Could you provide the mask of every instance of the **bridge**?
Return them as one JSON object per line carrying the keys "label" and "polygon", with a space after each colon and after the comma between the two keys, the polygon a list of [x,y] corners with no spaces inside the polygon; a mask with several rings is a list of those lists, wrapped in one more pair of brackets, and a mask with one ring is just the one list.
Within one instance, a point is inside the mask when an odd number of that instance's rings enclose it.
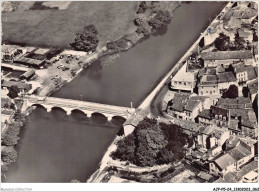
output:
{"label": "bridge", "polygon": [[67,115],[69,115],[74,111],[80,111],[84,113],[87,117],[91,117],[92,114],[95,113],[101,114],[105,116],[108,120],[109,121],[114,117],[122,117],[126,119],[131,116],[131,115],[135,110],[136,109],[132,108],[118,106],[103,104],[91,102],[83,101],[68,99],[51,97],[29,96],[25,96],[24,101],[25,99],[27,107],[30,106],[41,106],[47,110],[47,112],[49,112],[54,108],[59,108],[66,112]]}

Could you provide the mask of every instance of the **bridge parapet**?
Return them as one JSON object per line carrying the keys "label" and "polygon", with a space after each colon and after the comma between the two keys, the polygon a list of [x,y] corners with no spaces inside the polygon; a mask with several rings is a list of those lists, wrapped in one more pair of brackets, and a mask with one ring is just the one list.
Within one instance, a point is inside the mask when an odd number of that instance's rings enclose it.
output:
{"label": "bridge parapet", "polygon": [[98,113],[102,114],[107,117],[108,120],[110,120],[115,116],[119,116],[123,117],[127,119],[135,110],[134,108],[130,108],[118,106],[103,104],[91,102],[74,100],[61,98],[49,97],[28,96],[26,98],[28,102],[28,105],[34,105],[36,104],[41,105],[46,108],[49,113],[53,107],[57,107],[61,108],[66,111],[67,115],[70,115],[73,110],[79,110],[86,114],[86,115],[90,117],[92,113]]}

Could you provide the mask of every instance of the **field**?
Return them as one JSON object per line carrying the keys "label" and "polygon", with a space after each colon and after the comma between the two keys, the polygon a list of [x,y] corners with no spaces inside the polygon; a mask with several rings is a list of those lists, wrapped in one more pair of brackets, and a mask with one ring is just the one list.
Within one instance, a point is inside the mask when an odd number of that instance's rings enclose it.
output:
{"label": "field", "polygon": [[133,21],[138,2],[71,2],[67,9],[63,10],[28,10],[32,3],[28,4],[28,2],[21,2],[16,11],[2,13],[2,30],[3,34],[2,39],[3,43],[8,43],[26,45],[46,47],[69,48],[69,44],[74,41],[74,34],[81,31],[83,27],[89,24],[93,24],[98,28],[100,42],[98,46],[103,46],[106,42],[118,39],[124,35],[135,30],[135,27]]}

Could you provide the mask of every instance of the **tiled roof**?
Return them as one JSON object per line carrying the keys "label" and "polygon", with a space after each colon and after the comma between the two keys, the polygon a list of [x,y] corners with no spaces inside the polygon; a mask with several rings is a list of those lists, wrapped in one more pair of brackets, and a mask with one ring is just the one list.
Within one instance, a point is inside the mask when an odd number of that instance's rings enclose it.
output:
{"label": "tiled roof", "polygon": [[217,74],[217,78],[219,83],[232,82],[236,82],[236,79],[233,73],[231,72],[223,72],[225,73],[221,73]]}
{"label": "tiled roof", "polygon": [[176,93],[174,96],[173,101],[172,99],[172,104],[171,108],[174,110],[181,112],[185,111],[184,110],[185,105],[187,104],[188,99],[190,95],[191,94],[183,93]]}
{"label": "tiled roof", "polygon": [[242,23],[240,19],[237,19],[236,17],[230,16],[232,17],[228,20],[225,20],[224,23],[224,25],[227,25],[233,28],[240,28],[241,27],[241,23]]}
{"label": "tiled roof", "polygon": [[229,151],[228,150],[228,155],[229,153],[231,157],[232,156],[236,161],[238,161],[245,157],[250,155],[252,153],[249,150],[240,144],[236,147],[235,147]]}
{"label": "tiled roof", "polygon": [[251,153],[245,145],[241,144],[239,144],[239,145],[230,150],[226,153],[220,156],[214,160],[214,161],[221,170],[222,170],[240,160],[245,157],[249,156]]}
{"label": "tiled roof", "polygon": [[205,118],[210,120],[211,118],[210,113],[211,115],[210,110],[211,109],[205,109],[201,111],[198,116],[199,117]]}
{"label": "tiled roof", "polygon": [[216,164],[220,169],[221,170],[222,170],[231,165],[235,163],[237,161],[229,154],[227,153],[223,155],[218,158],[214,161]]}
{"label": "tiled roof", "polygon": [[257,79],[253,81],[249,83],[248,84],[248,88],[251,94],[254,94],[258,92],[258,79]]}
{"label": "tiled roof", "polygon": [[252,66],[247,66],[246,68],[248,75],[248,80],[252,80],[257,78],[257,75],[254,67]]}
{"label": "tiled roof", "polygon": [[249,50],[242,50],[238,51],[223,51],[209,52],[205,52],[201,53],[201,56],[203,60],[221,60],[238,59],[249,59],[253,58],[253,55],[251,51]]}
{"label": "tiled roof", "polygon": [[185,107],[185,110],[192,112],[201,102],[202,101],[189,99]]}
{"label": "tiled roof", "polygon": [[224,117],[228,117],[229,111],[228,109],[223,108],[216,106],[211,106],[210,109],[212,110],[212,114],[213,116],[218,115],[222,115]]}
{"label": "tiled roof", "polygon": [[245,9],[242,9],[244,10],[238,9],[234,10],[233,12],[233,16],[237,18],[245,19],[249,19],[256,16],[257,14],[257,10],[249,8]]}
{"label": "tiled roof", "polygon": [[35,72],[35,70],[33,69],[31,69],[29,70],[23,74],[21,75],[24,76],[26,78],[27,78],[34,74]]}
{"label": "tiled roof", "polygon": [[220,138],[224,132],[228,131],[227,129],[216,127],[218,126],[212,125],[208,125],[210,126],[200,128],[198,132],[200,134],[210,135],[214,135],[216,138]]}
{"label": "tiled roof", "polygon": [[248,108],[252,108],[252,104],[249,98],[239,97],[234,99],[228,98],[219,98],[217,104],[217,106],[222,107],[228,109],[237,109],[235,108],[241,109]]}
{"label": "tiled roof", "polygon": [[250,35],[251,35],[252,31],[251,33],[248,31],[243,30],[245,29],[239,29],[237,30],[239,37],[246,38]]}
{"label": "tiled roof", "polygon": [[251,109],[231,109],[230,112],[231,116],[241,117],[241,125],[244,126],[254,129],[257,128],[257,121],[256,116],[253,110]]}

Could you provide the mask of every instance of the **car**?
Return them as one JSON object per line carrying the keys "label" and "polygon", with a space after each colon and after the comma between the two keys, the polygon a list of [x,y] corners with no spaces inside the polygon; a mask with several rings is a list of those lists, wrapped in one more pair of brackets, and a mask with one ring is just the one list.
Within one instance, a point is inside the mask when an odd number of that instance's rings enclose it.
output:
{"label": "car", "polygon": [[245,183],[258,183],[258,173],[254,171],[251,171],[248,173],[244,176],[243,175],[242,182]]}

